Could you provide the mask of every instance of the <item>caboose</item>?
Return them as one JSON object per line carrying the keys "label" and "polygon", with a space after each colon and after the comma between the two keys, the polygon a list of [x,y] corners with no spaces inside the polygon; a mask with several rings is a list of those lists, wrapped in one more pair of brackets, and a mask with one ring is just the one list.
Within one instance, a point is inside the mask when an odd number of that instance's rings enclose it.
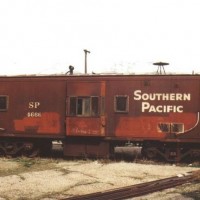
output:
{"label": "caboose", "polygon": [[84,156],[107,157],[113,156],[115,146],[124,146],[127,142],[138,145],[142,147],[142,153],[149,158],[154,158],[159,156],[169,161],[179,161],[187,157],[200,155],[200,125],[199,121],[200,103],[200,75],[58,75],[60,76],[28,76],[0,77],[0,154],[5,155],[16,155],[20,154],[30,156],[37,155],[51,150],[52,141],[60,139],[63,143],[65,156],[80,157]]}

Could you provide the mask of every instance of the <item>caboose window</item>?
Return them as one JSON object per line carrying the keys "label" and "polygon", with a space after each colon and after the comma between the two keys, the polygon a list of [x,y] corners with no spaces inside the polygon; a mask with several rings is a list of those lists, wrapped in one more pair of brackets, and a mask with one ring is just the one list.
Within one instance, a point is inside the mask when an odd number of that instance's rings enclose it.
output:
{"label": "caboose window", "polygon": [[116,97],[115,95],[114,108],[115,112],[123,112],[121,113],[125,112],[128,112],[129,108],[129,101],[128,96],[121,96],[117,95]]}
{"label": "caboose window", "polygon": [[99,113],[99,98],[97,97],[70,97],[70,110],[69,114],[73,116],[97,116]]}
{"label": "caboose window", "polygon": [[99,113],[98,114],[99,111],[99,107],[98,109],[99,105],[98,107],[99,103],[99,98],[97,97],[91,97],[91,115],[94,116],[98,115]]}
{"label": "caboose window", "polygon": [[160,123],[158,124],[159,132],[163,132],[168,133],[170,132],[170,124],[168,123]]}
{"label": "caboose window", "polygon": [[171,124],[171,132],[176,133],[183,133],[184,131],[184,125],[180,123],[175,123]]}
{"label": "caboose window", "polygon": [[70,115],[76,115],[76,97],[70,97]]}
{"label": "caboose window", "polygon": [[80,115],[89,116],[90,114],[90,99],[89,97],[85,97],[83,98],[78,98],[77,105],[77,114]]}
{"label": "caboose window", "polygon": [[183,133],[184,131],[184,124],[180,123],[160,123],[158,124],[159,132],[174,133]]}
{"label": "caboose window", "polygon": [[0,96],[0,111],[6,111],[8,108],[8,96]]}

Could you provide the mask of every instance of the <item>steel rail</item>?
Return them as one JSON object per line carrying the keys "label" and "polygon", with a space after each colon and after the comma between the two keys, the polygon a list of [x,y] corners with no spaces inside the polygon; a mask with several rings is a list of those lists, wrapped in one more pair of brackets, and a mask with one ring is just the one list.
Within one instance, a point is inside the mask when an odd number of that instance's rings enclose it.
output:
{"label": "steel rail", "polygon": [[168,178],[158,180],[139,184],[134,185],[115,189],[106,191],[99,192],[83,195],[71,197],[63,199],[64,200],[121,200],[134,197],[145,195],[154,192],[178,186],[184,184],[199,180],[200,180],[200,170],[192,172],[191,172],[178,176],[176,176]]}

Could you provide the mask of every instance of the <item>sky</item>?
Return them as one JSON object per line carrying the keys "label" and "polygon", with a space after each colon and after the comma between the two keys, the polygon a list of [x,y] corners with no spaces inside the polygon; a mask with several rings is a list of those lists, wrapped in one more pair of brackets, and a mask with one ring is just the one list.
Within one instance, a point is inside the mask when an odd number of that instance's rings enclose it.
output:
{"label": "sky", "polygon": [[200,73],[200,28],[199,24],[200,16],[200,0],[82,0],[0,0],[0,75],[31,74],[41,74],[64,73],[68,71],[69,64],[75,67],[74,73],[84,73],[84,63],[85,55],[83,50],[86,49],[91,53],[87,55],[88,69],[88,73],[154,73],[158,68],[152,64],[159,61],[171,63],[164,68],[167,73]]}

